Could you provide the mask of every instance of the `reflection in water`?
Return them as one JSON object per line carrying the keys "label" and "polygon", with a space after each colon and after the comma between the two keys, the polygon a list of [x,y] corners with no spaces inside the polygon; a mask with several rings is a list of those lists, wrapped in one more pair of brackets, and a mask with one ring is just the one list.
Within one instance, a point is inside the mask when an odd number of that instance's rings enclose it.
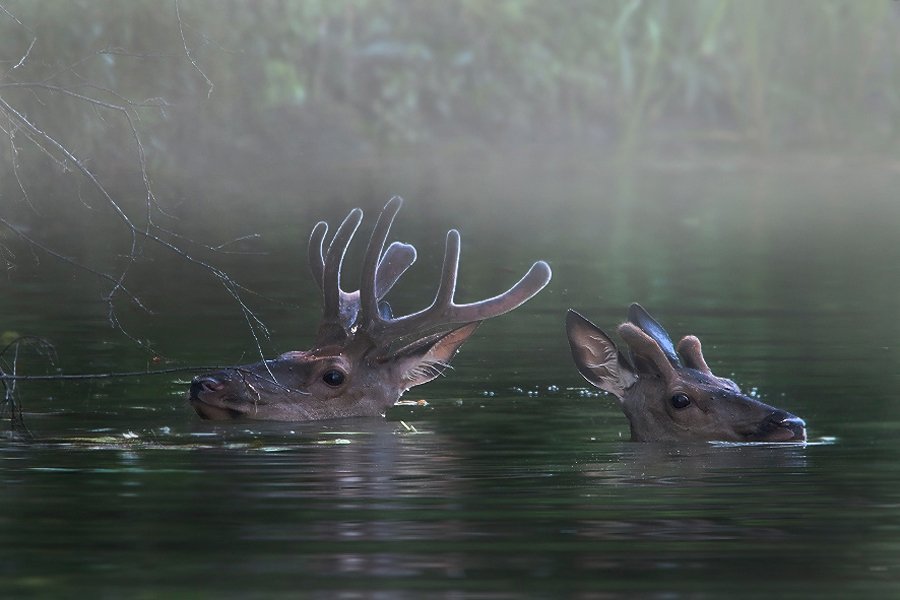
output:
{"label": "reflection in water", "polygon": [[[461,471],[458,445],[450,438],[425,431],[412,433],[397,423],[376,419],[356,419],[333,423],[342,430],[315,433],[316,440],[300,448],[269,455],[265,461],[269,477],[250,486],[232,485],[213,491],[213,497],[200,502],[224,502],[229,506],[254,506],[271,513],[264,518],[248,521],[237,518],[230,520],[231,536],[253,545],[287,544],[294,550],[280,559],[288,570],[319,578],[367,575],[378,577],[452,576],[464,570],[460,556],[400,553],[398,544],[430,539],[448,543],[465,538],[465,529],[453,515],[460,498],[467,495],[465,481],[452,475]],[[239,461],[226,460],[219,451],[203,451],[192,455],[192,462],[203,472],[228,478],[240,473],[252,478],[260,467],[259,455],[252,452]],[[264,572],[273,568],[271,555],[249,556],[239,567],[248,573]],[[428,515],[424,520],[416,517],[423,512]]]}
{"label": "reflection in water", "polygon": [[689,444],[623,443],[616,462],[596,465],[597,470],[585,469],[586,476],[601,477],[613,483],[641,485],[668,485],[674,483],[681,485],[706,485],[724,476],[733,478],[755,473],[765,473],[769,475],[784,471],[803,470],[806,466],[806,444],[736,444],[728,445],[704,443]]}
{"label": "reflection in water", "polygon": [[[755,495],[759,502],[774,501],[777,507],[778,498],[787,493],[798,493],[796,483],[788,480],[791,474],[805,471],[807,467],[805,444],[733,445],[727,449],[717,444],[648,444],[624,443],[612,462],[585,464],[583,472],[586,477],[601,479],[604,484],[638,488],[644,486],[667,488],[662,506],[644,506],[646,517],[638,521],[594,520],[583,522],[579,534],[589,538],[620,540],[649,539],[690,541],[713,540],[776,540],[789,538],[788,528],[773,527],[770,521],[763,525],[748,525],[734,519],[735,515],[726,501],[735,483],[757,475],[770,479],[785,475],[790,486],[776,492],[769,499],[767,490],[758,490]],[[716,493],[699,504],[690,488],[701,488]],[[728,518],[722,519],[723,507]],[[786,526],[792,527],[796,524],[787,521]]]}

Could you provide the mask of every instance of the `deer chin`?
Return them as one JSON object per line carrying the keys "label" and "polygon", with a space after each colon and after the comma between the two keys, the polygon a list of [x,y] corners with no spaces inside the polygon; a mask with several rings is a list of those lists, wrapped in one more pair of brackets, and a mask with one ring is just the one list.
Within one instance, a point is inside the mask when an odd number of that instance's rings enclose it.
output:
{"label": "deer chin", "polygon": [[805,424],[802,419],[794,417],[787,419],[777,424],[769,422],[764,423],[761,427],[754,432],[746,436],[747,441],[756,442],[805,442],[807,439]]}
{"label": "deer chin", "polygon": [[193,395],[189,397],[189,401],[197,414],[202,418],[208,420],[219,420],[217,421],[239,419],[245,416],[245,412],[232,407],[224,406],[220,402],[215,403],[203,400]]}

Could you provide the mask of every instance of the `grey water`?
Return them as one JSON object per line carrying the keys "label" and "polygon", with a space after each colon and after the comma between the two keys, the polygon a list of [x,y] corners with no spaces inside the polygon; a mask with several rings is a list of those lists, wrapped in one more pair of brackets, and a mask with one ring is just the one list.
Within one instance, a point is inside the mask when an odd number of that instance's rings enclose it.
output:
{"label": "grey water", "polygon": [[[458,227],[463,239],[459,297],[465,301],[490,296],[509,286],[537,259],[549,260],[555,276],[547,290],[511,314],[486,322],[460,352],[447,376],[411,391],[385,417],[311,423],[205,422],[184,401],[191,373],[84,382],[19,383],[18,392],[33,439],[0,440],[0,592],[6,597],[119,596],[374,598],[889,597],[900,593],[900,344],[900,172],[895,165],[725,162],[659,165],[628,174],[556,160],[515,167],[475,159],[450,167],[421,160],[348,168],[334,187],[263,191],[253,200],[195,196],[178,225],[198,239],[259,231],[247,254],[212,256],[217,263],[259,296],[248,297],[272,336],[260,341],[265,356],[302,347],[311,340],[318,314],[316,293],[305,264],[305,239],[317,219],[337,223],[350,207],[363,206],[370,221],[392,193],[407,198],[391,237],[416,244],[420,258],[391,298],[396,313],[415,310],[431,301],[447,228]],[[19,370],[78,373],[247,362],[260,354],[237,304],[210,275],[170,255],[137,265],[129,283],[155,310],[151,316],[124,306],[121,319],[132,334],[155,344],[155,357],[109,326],[100,282],[47,260],[0,279],[0,330],[44,336],[55,345],[56,362],[48,368],[42,357],[23,357]],[[810,442],[804,445],[654,445],[628,442],[628,424],[612,398],[589,387],[572,365],[562,323],[570,306],[611,331],[634,300],[640,302],[675,336],[697,334],[714,372],[808,421]],[[109,240],[86,235],[80,246],[87,255],[104,255]]]}

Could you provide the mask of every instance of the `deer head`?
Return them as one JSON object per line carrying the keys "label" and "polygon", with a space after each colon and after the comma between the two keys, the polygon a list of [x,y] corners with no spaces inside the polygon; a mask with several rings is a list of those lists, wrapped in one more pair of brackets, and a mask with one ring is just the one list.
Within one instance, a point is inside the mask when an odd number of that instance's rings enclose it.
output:
{"label": "deer head", "polygon": [[567,316],[567,333],[575,363],[581,374],[593,385],[616,396],[630,423],[632,441],[761,441],[765,442],[802,441],[806,439],[805,422],[798,417],[742,394],[740,388],[731,380],[715,376],[704,359],[699,338],[686,336],[675,347],[666,331],[639,304],[632,304],[628,312],[628,320],[616,329],[628,348],[628,356],[619,351],[609,336],[571,308]]}
{"label": "deer head", "polygon": [[550,281],[551,270],[543,260],[535,263],[522,279],[503,294],[478,302],[458,305],[454,300],[461,240],[457,230],[448,231],[442,271],[434,300],[428,307],[408,315],[394,317],[384,297],[416,259],[415,247],[397,241],[384,249],[390,227],[403,201],[397,196],[386,204],[375,226],[363,260],[360,288],[350,293],[341,288],[342,261],[363,216],[360,209],[351,210],[325,248],[328,225],[320,221],[312,231],[309,244],[309,265],[323,299],[323,314],[312,349],[288,352],[274,359],[194,377],[189,394],[189,401],[200,416],[209,419],[243,418],[291,421],[303,421],[342,417],[382,415],[408,389],[435,379],[447,368],[452,357],[483,320],[506,313],[530,299]]}

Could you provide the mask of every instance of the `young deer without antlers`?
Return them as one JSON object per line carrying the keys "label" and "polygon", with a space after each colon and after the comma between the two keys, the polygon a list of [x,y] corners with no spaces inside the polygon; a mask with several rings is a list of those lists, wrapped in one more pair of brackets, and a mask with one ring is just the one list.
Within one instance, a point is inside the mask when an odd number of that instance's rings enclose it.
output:
{"label": "young deer without antlers", "polygon": [[805,422],[796,416],[744,395],[733,381],[713,375],[702,354],[700,340],[693,336],[684,336],[675,348],[665,330],[639,304],[632,304],[628,312],[628,320],[617,328],[618,333],[628,346],[630,358],[623,354],[604,332],[573,310],[569,310],[567,317],[567,332],[574,360],[581,374],[593,385],[616,396],[630,423],[632,441],[714,441],[767,442],[806,441]]}
{"label": "young deer without antlers", "polygon": [[522,279],[503,294],[474,303],[457,305],[454,300],[460,249],[460,234],[454,229],[447,234],[443,268],[435,298],[429,307],[405,316],[394,317],[384,297],[417,257],[412,245],[396,242],[384,249],[390,227],[403,201],[397,196],[386,204],[375,226],[363,260],[360,290],[345,293],[340,286],[343,257],[362,219],[362,211],[354,208],[340,225],[326,250],[324,244],[328,226],[320,221],[312,231],[309,246],[309,261],[312,274],[322,293],[324,310],[312,350],[288,352],[274,359],[194,377],[189,394],[189,401],[200,416],[209,419],[243,418],[292,421],[303,421],[355,416],[381,416],[406,390],[434,379],[448,367],[450,360],[483,320],[506,313],[534,297],[549,281],[552,273],[545,261],[536,262]]}

